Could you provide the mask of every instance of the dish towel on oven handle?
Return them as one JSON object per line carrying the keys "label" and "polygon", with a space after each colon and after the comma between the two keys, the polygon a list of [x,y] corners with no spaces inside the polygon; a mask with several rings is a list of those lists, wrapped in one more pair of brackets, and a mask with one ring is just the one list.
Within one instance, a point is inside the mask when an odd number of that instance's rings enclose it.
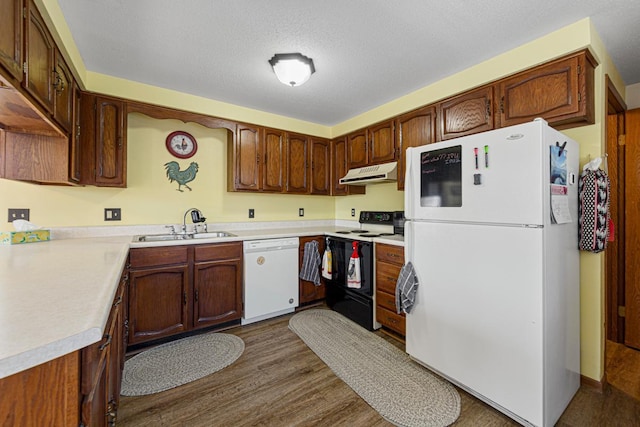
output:
{"label": "dish towel on oven handle", "polygon": [[361,280],[360,261],[358,251],[358,242],[354,241],[352,245],[353,251],[349,263],[347,271],[347,284],[348,288],[361,288]]}
{"label": "dish towel on oven handle", "polygon": [[317,286],[321,285],[319,271],[321,260],[318,249],[318,241],[313,240],[304,244],[304,248],[303,261],[299,276],[301,279],[312,282]]}
{"label": "dish towel on oven handle", "polygon": [[402,268],[397,279],[395,296],[396,298],[396,310],[398,314],[403,313],[410,313],[413,306],[417,289],[419,284],[415,270],[411,262],[407,262]]}
{"label": "dish towel on oven handle", "polygon": [[322,277],[327,278],[325,279],[332,280],[332,252],[331,252],[329,239],[327,236],[326,240],[325,249],[322,260]]}

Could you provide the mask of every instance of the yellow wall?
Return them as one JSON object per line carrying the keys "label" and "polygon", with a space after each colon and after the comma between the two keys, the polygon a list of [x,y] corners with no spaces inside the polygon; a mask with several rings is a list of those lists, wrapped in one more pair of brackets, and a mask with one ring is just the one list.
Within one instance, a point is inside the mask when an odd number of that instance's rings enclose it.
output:
{"label": "yellow wall", "polygon": [[[190,207],[199,207],[211,221],[246,221],[248,208],[256,208],[256,221],[277,220],[297,220],[298,207],[305,207],[306,219],[353,219],[350,214],[351,209],[401,210],[403,206],[403,194],[397,191],[394,184],[383,184],[367,187],[367,194],[342,197],[226,193],[226,146],[223,132],[170,120],[156,120],[140,115],[129,115],[128,189],[45,187],[0,179],[0,213],[11,207],[29,207],[32,211],[32,221],[46,226],[103,225],[103,207],[121,207],[124,211],[122,224],[175,223],[181,221],[183,212]],[[599,156],[604,150],[604,131],[605,73],[610,74],[620,93],[624,93],[624,86],[589,19],[583,20],[416,91],[331,128],[163,89],[89,72],[84,67],[55,0],[35,0],[46,9],[45,18],[59,29],[54,36],[63,42],[84,87],[88,90],[154,103],[196,112],[326,137],[342,135],[350,131],[435,101],[563,55],[589,46],[601,65],[596,70],[595,92],[596,98],[596,124],[566,131],[568,135],[580,143],[582,164],[589,157]],[[582,375],[600,381],[604,371],[604,264],[602,255],[581,254],[581,341]],[[200,169],[190,192],[178,193],[176,184],[170,184],[165,175],[163,164],[172,159],[164,147],[164,137],[175,129],[183,129],[193,134],[200,141],[200,148],[192,160],[198,162]],[[0,229],[11,229],[6,222]],[[189,161],[180,161],[183,169]]]}

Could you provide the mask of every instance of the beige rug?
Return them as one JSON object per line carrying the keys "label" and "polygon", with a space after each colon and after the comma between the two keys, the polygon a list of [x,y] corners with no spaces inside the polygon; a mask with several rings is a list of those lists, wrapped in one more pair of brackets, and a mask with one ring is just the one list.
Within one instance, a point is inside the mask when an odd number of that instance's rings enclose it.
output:
{"label": "beige rug", "polygon": [[127,396],[135,396],[152,394],[167,390],[196,380],[220,370],[229,365],[239,358],[244,350],[244,341],[235,335],[219,333],[209,333],[176,340],[145,351],[133,357],[125,362],[122,381],[121,394]]}
{"label": "beige rug", "polygon": [[452,385],[410,359],[408,355],[372,332],[368,331],[332,310],[315,309],[303,311],[290,318],[289,328],[299,336],[332,370],[336,374],[385,419],[398,426],[445,426],[453,423],[460,415],[460,396]]}

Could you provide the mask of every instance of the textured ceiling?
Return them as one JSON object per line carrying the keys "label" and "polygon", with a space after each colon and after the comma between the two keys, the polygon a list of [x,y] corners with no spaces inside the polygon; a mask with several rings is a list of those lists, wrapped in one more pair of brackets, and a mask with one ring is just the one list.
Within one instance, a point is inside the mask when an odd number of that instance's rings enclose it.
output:
{"label": "textured ceiling", "polygon": [[[87,70],[324,125],[334,125],[586,17],[591,17],[595,27],[627,85],[640,82],[640,0],[486,0],[482,1],[460,0],[327,0],[319,1],[297,0],[58,0]],[[305,85],[291,89],[277,81],[268,62],[274,53],[300,52],[314,59],[316,72]]]}

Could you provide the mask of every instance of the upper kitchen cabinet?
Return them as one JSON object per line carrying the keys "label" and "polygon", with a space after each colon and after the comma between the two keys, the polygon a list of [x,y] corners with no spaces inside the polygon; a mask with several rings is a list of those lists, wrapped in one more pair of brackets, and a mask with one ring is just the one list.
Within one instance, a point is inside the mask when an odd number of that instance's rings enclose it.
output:
{"label": "upper kitchen cabinet", "polygon": [[19,82],[23,80],[23,28],[22,24],[23,8],[23,0],[0,0],[0,10],[3,10],[0,14],[0,65],[5,68],[12,78]]}
{"label": "upper kitchen cabinet", "polygon": [[331,156],[332,160],[331,165],[331,178],[332,184],[331,191],[331,195],[365,194],[365,186],[350,186],[338,183],[340,179],[345,176],[349,168],[348,163],[347,137],[342,137],[332,141],[331,148],[332,151]]}
{"label": "upper kitchen cabinet", "polygon": [[228,150],[228,191],[240,191],[244,190],[253,191],[257,191],[261,189],[261,137],[261,130],[258,126],[254,126],[242,124],[237,124],[234,134],[232,145]]}
{"label": "upper kitchen cabinet", "polygon": [[126,187],[126,137],[127,121],[125,103],[120,99],[98,96],[91,94],[83,94],[81,101],[82,105],[81,111],[80,132],[82,156],[82,183],[108,187]]}
{"label": "upper kitchen cabinet", "polygon": [[284,131],[273,129],[264,129],[263,136],[263,145],[262,179],[262,191],[280,192],[284,191],[286,166],[285,165],[286,155],[286,136]]}
{"label": "upper kitchen cabinet", "polygon": [[285,187],[286,136],[284,131],[237,123],[232,143],[228,150],[228,191],[253,191],[282,192]]}
{"label": "upper kitchen cabinet", "polygon": [[361,129],[347,135],[346,140],[347,156],[348,168],[358,168],[367,166],[369,161],[368,152],[368,148],[367,129]]}
{"label": "upper kitchen cabinet", "polygon": [[309,163],[310,159],[309,152],[309,137],[305,135],[289,133],[287,136],[286,153],[286,193],[293,193],[304,194],[309,193]]}
{"label": "upper kitchen cabinet", "polygon": [[54,92],[54,118],[59,125],[67,132],[71,132],[73,122],[75,91],[75,81],[71,72],[60,52],[56,48],[54,63],[54,80],[53,84]]}
{"label": "upper kitchen cabinet", "polygon": [[461,94],[438,103],[437,106],[437,115],[439,118],[439,130],[438,141],[446,140],[494,129],[496,125],[492,109],[494,94],[494,86],[486,86],[481,88]]}
{"label": "upper kitchen cabinet", "polygon": [[594,69],[597,64],[595,60],[587,49],[569,56],[534,68],[498,82],[500,121],[500,126],[504,127],[529,121],[539,117],[543,118],[552,126],[556,128],[564,128],[577,125],[594,123]]}
{"label": "upper kitchen cabinet", "polygon": [[54,77],[55,43],[33,1],[31,0],[27,4],[26,22],[25,29],[25,53],[26,61],[24,70],[25,74],[23,84],[26,91],[49,113],[53,112],[54,96]]}
{"label": "upper kitchen cabinet", "polygon": [[399,150],[397,184],[399,190],[403,190],[404,186],[406,154],[407,147],[415,147],[432,143],[436,141],[436,108],[433,106],[427,106],[399,116],[396,120],[395,129],[396,139]]}
{"label": "upper kitchen cabinet", "polygon": [[396,159],[396,147],[394,129],[394,120],[390,120],[372,126],[367,129],[368,145],[368,165],[372,165],[377,164],[395,161]]}
{"label": "upper kitchen cabinet", "polygon": [[330,143],[328,140],[315,138],[311,138],[311,148],[310,152],[311,158],[311,194],[325,195],[329,195],[331,191],[331,156]]}

